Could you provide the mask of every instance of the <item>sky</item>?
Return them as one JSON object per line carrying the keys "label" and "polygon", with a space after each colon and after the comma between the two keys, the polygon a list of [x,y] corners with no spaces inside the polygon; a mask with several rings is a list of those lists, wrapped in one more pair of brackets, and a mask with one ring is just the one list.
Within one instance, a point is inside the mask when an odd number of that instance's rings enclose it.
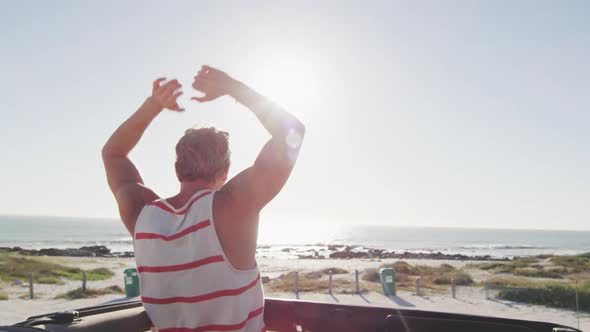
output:
{"label": "sky", "polygon": [[97,2],[57,1],[45,2],[23,1],[5,3],[0,14],[0,156],[0,214],[90,217],[118,217],[115,202],[106,184],[100,151],[109,136],[151,93],[151,81],[160,76],[178,78],[184,86],[183,113],[163,112],[151,125],[131,155],[147,185],[164,197],[174,196],[179,188],[174,172],[174,145],[186,129],[195,125],[212,125],[229,131],[232,160],[231,176],[252,164],[268,135],[252,114],[228,97],[208,104],[192,103],[190,83],[202,64],[216,66],[279,103],[302,120],[308,128],[299,159],[287,186],[261,214],[264,222],[554,229],[590,229],[590,59],[590,4],[586,1],[462,1],[213,1],[103,1]]}

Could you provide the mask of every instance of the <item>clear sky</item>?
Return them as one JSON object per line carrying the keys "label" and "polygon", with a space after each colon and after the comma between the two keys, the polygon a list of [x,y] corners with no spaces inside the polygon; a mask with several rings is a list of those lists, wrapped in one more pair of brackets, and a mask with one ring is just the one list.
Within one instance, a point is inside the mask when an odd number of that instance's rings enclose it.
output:
{"label": "clear sky", "polygon": [[[187,96],[191,95],[190,83],[202,63],[217,66],[284,105],[307,125],[307,136],[296,168],[284,191],[263,211],[265,222],[306,222],[434,226],[590,229],[590,2],[582,1],[466,1],[233,1],[99,1],[20,1],[4,3],[0,16],[0,156],[0,214],[115,217],[118,213],[104,176],[99,150],[115,128],[149,96],[152,80],[161,75],[180,78]],[[147,184],[163,196],[174,195],[179,187],[173,171],[174,145],[185,129],[194,125],[214,125],[230,131],[233,157],[231,176],[251,163],[268,136],[251,113],[228,98],[211,104],[194,104],[183,98],[186,114],[163,113],[152,125],[132,155]]]}

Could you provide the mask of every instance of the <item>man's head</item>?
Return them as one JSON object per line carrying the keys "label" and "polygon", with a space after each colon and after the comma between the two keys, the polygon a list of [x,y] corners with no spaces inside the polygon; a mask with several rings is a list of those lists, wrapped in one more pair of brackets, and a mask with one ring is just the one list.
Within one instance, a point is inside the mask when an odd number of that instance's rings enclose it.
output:
{"label": "man's head", "polygon": [[203,181],[209,183],[213,189],[218,190],[226,182],[230,163],[230,153],[228,141],[229,133],[211,127],[210,128],[188,129],[176,145],[176,152],[177,158],[175,166],[177,177],[180,182]]}

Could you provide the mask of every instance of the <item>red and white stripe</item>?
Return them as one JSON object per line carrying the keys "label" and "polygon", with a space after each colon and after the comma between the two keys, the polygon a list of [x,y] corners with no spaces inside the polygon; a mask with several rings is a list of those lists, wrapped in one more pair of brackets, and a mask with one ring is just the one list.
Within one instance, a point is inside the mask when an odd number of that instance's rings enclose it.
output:
{"label": "red and white stripe", "polygon": [[135,257],[139,272],[141,297],[148,315],[156,327],[163,332],[240,331],[264,331],[263,312],[264,301],[258,268],[247,270],[236,270],[226,258],[216,234],[212,210],[214,193],[210,191],[199,191],[183,207],[176,209],[164,200],[155,201],[145,206],[138,217],[134,237]]}

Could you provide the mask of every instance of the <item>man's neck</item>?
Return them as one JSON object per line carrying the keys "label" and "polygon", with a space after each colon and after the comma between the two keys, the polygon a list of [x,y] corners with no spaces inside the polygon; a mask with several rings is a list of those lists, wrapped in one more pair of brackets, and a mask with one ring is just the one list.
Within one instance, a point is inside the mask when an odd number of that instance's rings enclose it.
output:
{"label": "man's neck", "polygon": [[195,193],[202,190],[214,190],[214,183],[206,181],[198,180],[194,180],[196,181],[189,181],[181,182],[181,186],[180,191],[178,196],[182,196],[186,195],[191,196]]}

